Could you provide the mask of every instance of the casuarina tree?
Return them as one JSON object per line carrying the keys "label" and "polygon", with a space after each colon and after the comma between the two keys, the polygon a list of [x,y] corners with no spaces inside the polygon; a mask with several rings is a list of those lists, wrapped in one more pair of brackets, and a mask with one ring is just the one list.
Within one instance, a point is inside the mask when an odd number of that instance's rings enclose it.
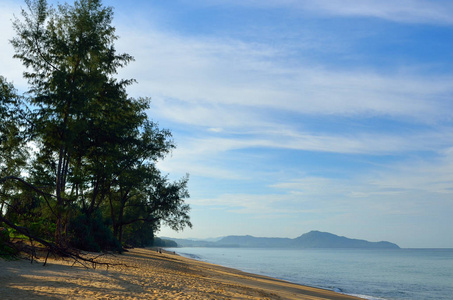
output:
{"label": "casuarina tree", "polygon": [[[112,25],[113,11],[111,7],[103,6],[100,0],[79,0],[72,5],[66,4],[50,7],[45,0],[27,0],[21,18],[16,18],[13,24],[16,35],[11,41],[16,53],[14,57],[21,60],[26,69],[24,75],[30,86],[28,101],[30,111],[27,117],[30,121],[29,142],[36,151],[30,158],[28,172],[28,186],[39,187],[46,207],[55,222],[55,242],[59,247],[66,248],[71,239],[68,225],[77,217],[83,215],[88,231],[92,231],[100,212],[106,226],[111,225],[116,236],[120,239],[123,227],[139,221],[150,223],[157,229],[161,222],[166,222],[178,230],[191,225],[188,213],[190,208],[183,202],[188,196],[186,187],[187,179],[172,183],[156,169],[156,162],[166,156],[174,147],[170,131],[157,128],[157,124],[148,119],[149,102],[147,98],[129,98],[125,88],[135,80],[119,80],[116,76],[118,68],[124,67],[134,59],[129,54],[117,53],[114,43],[118,38]],[[129,203],[134,203],[136,209],[127,208]]]}

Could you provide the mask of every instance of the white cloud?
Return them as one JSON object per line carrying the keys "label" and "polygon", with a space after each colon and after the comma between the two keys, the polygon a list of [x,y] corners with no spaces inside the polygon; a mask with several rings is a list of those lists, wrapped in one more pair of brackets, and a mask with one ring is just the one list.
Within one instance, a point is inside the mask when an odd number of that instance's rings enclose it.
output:
{"label": "white cloud", "polygon": [[429,160],[411,159],[401,162],[384,165],[377,169],[368,172],[355,175],[350,178],[335,178],[306,176],[274,184],[271,187],[302,197],[312,197],[318,199],[330,199],[334,202],[344,200],[359,206],[363,209],[380,211],[386,214],[423,214],[430,210],[438,210],[453,205],[453,152],[451,148],[437,158],[433,158]]}
{"label": "white cloud", "polygon": [[[140,82],[129,90],[132,96],[153,96],[151,116],[190,131],[175,137],[178,146],[171,157],[160,163],[163,171],[179,176],[188,172],[202,188],[191,190],[193,207],[225,210],[230,213],[225,219],[237,214],[261,218],[282,216],[282,227],[286,216],[304,220],[291,223],[299,235],[301,224],[329,226],[357,226],[348,220],[360,220],[370,228],[382,228],[378,223],[394,217],[392,225],[398,224],[400,217],[427,215],[442,216],[443,211],[452,207],[453,161],[451,117],[453,113],[453,78],[449,75],[433,75],[424,65],[396,66],[383,72],[379,66],[358,68],[350,65],[348,69],[330,66],[328,62],[295,55],[306,50],[315,51],[338,45],[320,45],[318,40],[298,40],[300,32],[292,32],[291,42],[305,48],[301,51],[292,44],[261,44],[228,38],[185,34],[157,28],[127,10],[122,21],[115,24],[120,38],[116,44],[117,51],[131,53],[137,60],[120,72],[120,77],[135,78]],[[447,1],[396,0],[392,1],[350,0],[270,0],[266,1],[209,1],[210,5],[251,5],[271,7],[282,6],[303,14],[350,17],[373,17],[397,22],[441,24],[453,24],[453,4]],[[302,176],[293,169],[288,170],[279,165],[253,168],[261,162],[256,153],[242,154],[240,150],[255,148],[368,155],[366,164],[378,163],[371,156],[391,155],[398,156],[393,164],[384,163],[365,173],[348,172],[349,178],[336,178],[308,173]],[[20,60],[12,60],[13,50],[7,41],[15,35],[11,26],[12,15],[19,12],[17,3],[2,1],[0,12],[0,66],[8,80],[25,87]],[[336,116],[350,120],[374,118],[415,125],[406,132],[396,127],[397,131],[365,128],[345,131],[341,128],[319,131],[313,126],[304,126],[304,116],[315,117],[320,123]],[[237,182],[254,184],[250,189],[237,191]],[[215,183],[224,180],[225,186],[207,186],[206,177]],[[418,151],[426,151],[438,158],[416,156]],[[286,121],[282,116],[291,114],[294,119]],[[272,179],[277,182],[271,186],[263,186]],[[332,167],[340,174],[342,165]],[[230,230],[230,222],[225,224],[224,231]],[[281,175],[269,179],[271,172]],[[274,230],[281,235],[281,226]]]}
{"label": "white cloud", "polygon": [[366,215],[381,218],[392,216],[405,216],[418,217],[445,213],[444,209],[453,206],[453,161],[451,153],[429,163],[411,160],[393,165],[388,165],[376,170],[354,175],[350,178],[333,178],[308,175],[276,183],[269,186],[275,191],[264,194],[245,193],[220,193],[214,197],[192,199],[191,203],[196,206],[211,207],[218,207],[229,212],[264,216],[268,214],[290,215],[322,215],[328,218],[345,214],[356,217]]}
{"label": "white cloud", "polygon": [[[141,24],[141,28],[121,28],[118,48],[135,56],[137,60],[122,73],[139,80],[139,84],[132,89],[133,94],[153,96],[151,115],[192,131],[190,138],[183,133],[175,138],[179,144],[172,157],[160,164],[166,173],[189,173],[195,186],[189,201],[194,209],[207,212],[197,230],[207,232],[216,211],[226,222],[217,221],[226,235],[234,231],[244,232],[244,228],[233,228],[233,224],[251,223],[249,219],[281,215],[281,226],[289,227],[288,218],[299,235],[301,225],[323,226],[314,229],[344,228],[349,230],[360,223],[370,231],[383,232],[385,228],[420,228],[417,222],[421,216],[433,230],[437,226],[428,224],[433,215],[445,220],[444,207],[451,207],[451,164],[447,155],[453,139],[451,127],[453,84],[451,76],[435,75],[424,65],[401,65],[382,71],[381,66],[341,69],[325,62],[294,56],[293,49],[273,44],[265,45],[218,37],[192,36],[170,31],[160,31],[153,26]],[[229,5],[276,5],[302,9],[302,13],[379,18],[399,22],[452,24],[450,5],[424,1],[361,1],[367,5],[357,5],[357,1],[320,1],[271,1],[237,2]],[[352,170],[342,173],[341,165],[331,166],[340,175],[349,174],[349,178],[332,178],[325,175],[301,174],[278,165],[270,166],[277,173],[282,168],[271,187],[262,185],[270,182],[269,169],[253,167],[263,161],[250,154],[231,159],[244,154],[240,150],[253,148],[375,155],[393,155],[393,164],[380,162],[369,157],[364,158],[367,164],[377,164],[367,172]],[[338,116],[349,120],[384,119],[407,125],[407,131],[398,127],[346,130],[317,131],[315,127],[305,128],[303,122],[304,116],[316,117],[319,122]],[[273,112],[280,114],[291,113],[293,120],[272,117]],[[418,156],[418,150],[438,155],[439,159]],[[256,222],[265,228],[270,224]],[[248,182],[255,186],[243,188]],[[256,178],[267,178],[261,182]]]}
{"label": "white cloud", "polygon": [[139,84],[131,88],[132,94],[151,95],[155,98],[155,112],[176,122],[221,128],[221,124],[243,126],[244,121],[257,121],[258,112],[254,114],[252,110],[261,109],[287,111],[301,114],[354,116],[362,115],[412,119],[425,122],[450,118],[453,111],[453,106],[449,100],[453,93],[453,81],[451,76],[424,75],[422,68],[417,75],[415,65],[411,69],[411,73],[400,71],[393,73],[380,73],[374,70],[359,69],[341,70],[302,61],[297,64],[282,63],[278,58],[281,53],[271,47],[229,40],[223,41],[217,39],[185,37],[171,32],[158,32],[150,28],[145,32],[137,32],[135,28],[122,32],[120,43],[121,48],[135,56],[137,60],[120,73],[125,77],[135,77]]}
{"label": "white cloud", "polygon": [[[406,151],[437,151],[449,146],[452,137],[451,128],[434,128],[421,131],[376,133],[348,132],[322,133],[301,129],[304,114],[321,118],[333,116],[356,117],[360,118],[374,116],[413,122],[429,122],[435,124],[451,118],[453,106],[450,100],[453,93],[453,80],[447,76],[424,76],[421,68],[411,67],[411,72],[381,73],[371,70],[341,70],[318,66],[312,63],[293,65],[286,64],[277,59],[286,50],[232,40],[224,41],[214,38],[183,36],[173,32],[161,32],[152,28],[140,29],[123,29],[118,49],[132,54],[138,59],[122,72],[122,77],[136,77],[140,83],[132,88],[132,94],[153,96],[151,116],[158,120],[162,119],[184,126],[193,126],[194,133],[191,138],[177,137],[178,147],[170,159],[160,165],[168,172],[189,173],[220,178],[235,178],[244,176],[215,163],[231,150],[254,148],[288,149],[353,154],[368,154],[375,155],[400,154]],[[300,114],[301,124],[284,123],[269,117],[274,111]]]}
{"label": "white cloud", "polygon": [[446,24],[448,25],[453,23],[453,4],[447,0],[436,0],[432,1],[424,0],[269,0],[263,1],[255,0],[241,1],[221,0],[213,1],[211,0],[205,3],[210,6],[214,1],[218,5],[226,5],[263,7],[270,8],[281,7],[293,10],[306,11],[323,15],[341,16],[350,17],[370,17],[383,19],[395,22],[433,24]]}
{"label": "white cloud", "polygon": [[[248,128],[240,135],[228,134],[224,137],[223,132],[195,137],[177,137],[178,145],[171,157],[158,165],[166,172],[180,174],[188,172],[196,176],[237,180],[249,178],[253,175],[244,175],[244,170],[240,169],[234,169],[224,162],[234,156],[238,159],[244,159],[239,152],[232,152],[236,150],[257,149],[280,149],[345,154],[363,154],[372,156],[387,155],[402,155],[424,151],[435,153],[443,157],[453,140],[453,131],[450,127],[440,131],[427,131],[422,133],[406,134],[397,134],[387,133],[383,134],[363,133],[342,135],[337,133],[323,134],[297,131],[291,129],[286,125],[277,125],[273,128],[267,127],[261,129],[255,128]],[[421,179],[427,174],[411,170],[406,173],[393,176],[406,178],[418,173]],[[442,161],[446,173],[451,164]],[[259,157],[250,157],[250,161]]]}
{"label": "white cloud", "polygon": [[453,6],[451,2],[439,0],[435,1],[417,0],[381,0],[379,1],[373,0],[309,0],[303,2],[306,8],[321,11],[333,15],[371,17],[380,18],[392,21],[401,22],[416,23],[453,24]]}
{"label": "white cloud", "polygon": [[231,194],[221,194],[214,198],[195,199],[191,200],[192,205],[197,206],[209,207],[213,209],[218,208],[229,212],[243,214],[250,214],[259,217],[274,215],[282,216],[313,213],[320,213],[320,206],[313,207],[308,201],[291,194],[264,194],[266,195],[248,194],[233,193]]}
{"label": "white cloud", "polygon": [[441,156],[437,158],[426,159],[403,163],[396,164],[395,166],[389,167],[388,171],[382,171],[378,173],[374,179],[370,179],[370,183],[383,190],[398,190],[404,192],[408,191],[421,192],[427,195],[435,195],[431,197],[446,195],[453,195],[453,148],[448,148],[440,152]]}

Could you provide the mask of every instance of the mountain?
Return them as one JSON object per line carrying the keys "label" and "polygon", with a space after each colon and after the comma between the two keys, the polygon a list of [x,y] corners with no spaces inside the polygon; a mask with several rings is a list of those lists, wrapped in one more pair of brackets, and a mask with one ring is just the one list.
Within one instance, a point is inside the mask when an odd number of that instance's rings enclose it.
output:
{"label": "mountain", "polygon": [[254,237],[249,235],[243,236],[228,236],[215,240],[205,241],[207,240],[197,240],[164,238],[175,241],[180,247],[233,247],[256,248],[351,248],[374,249],[399,249],[399,246],[393,243],[384,241],[378,242],[370,242],[365,240],[353,239],[325,232],[315,231],[311,231],[300,236],[294,239],[286,238],[274,238]]}
{"label": "mountain", "polygon": [[400,247],[393,243],[388,242],[384,241],[378,242],[370,242],[365,240],[353,239],[347,238],[342,236],[338,236],[330,233],[317,231],[311,231],[293,240],[293,246],[299,248],[362,248],[385,249],[397,249]]}

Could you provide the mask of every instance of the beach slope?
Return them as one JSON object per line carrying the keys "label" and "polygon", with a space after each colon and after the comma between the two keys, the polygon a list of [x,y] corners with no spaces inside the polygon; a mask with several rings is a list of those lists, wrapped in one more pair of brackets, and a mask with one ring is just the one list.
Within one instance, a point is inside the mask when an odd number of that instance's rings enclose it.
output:
{"label": "beach slope", "polygon": [[104,266],[99,266],[95,269],[87,269],[78,264],[73,265],[73,261],[50,259],[44,268],[41,263],[31,263],[25,260],[13,261],[7,261],[0,259],[0,299],[7,299],[304,299],[317,300],[328,299],[335,300],[360,299],[330,291],[298,285],[264,276],[246,273],[232,269],[197,261],[169,253],[158,253],[154,250],[146,249],[133,249],[123,255],[103,256],[100,260],[122,265],[112,266],[108,269]]}

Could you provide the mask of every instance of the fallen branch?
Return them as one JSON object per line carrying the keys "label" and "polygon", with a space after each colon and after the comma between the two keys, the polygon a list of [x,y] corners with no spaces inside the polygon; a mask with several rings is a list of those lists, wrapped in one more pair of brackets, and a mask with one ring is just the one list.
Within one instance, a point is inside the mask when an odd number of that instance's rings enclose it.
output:
{"label": "fallen branch", "polygon": [[[0,221],[22,234],[28,237],[31,241],[35,241],[41,244],[46,248],[48,252],[43,266],[45,266],[48,258],[50,254],[54,255],[58,257],[69,258],[74,260],[74,264],[78,263],[87,269],[90,269],[85,263],[91,264],[93,269],[96,269],[97,265],[102,265],[106,266],[107,270],[111,266],[128,266],[124,264],[118,264],[103,262],[96,260],[105,254],[102,254],[92,258],[82,257],[76,250],[72,249],[63,248],[59,247],[53,243],[49,242],[38,237],[30,233],[28,228],[16,225],[3,216],[0,215]],[[33,259],[37,259],[35,250],[33,246],[33,242],[31,242],[33,248],[31,252],[31,262],[33,262]]]}

